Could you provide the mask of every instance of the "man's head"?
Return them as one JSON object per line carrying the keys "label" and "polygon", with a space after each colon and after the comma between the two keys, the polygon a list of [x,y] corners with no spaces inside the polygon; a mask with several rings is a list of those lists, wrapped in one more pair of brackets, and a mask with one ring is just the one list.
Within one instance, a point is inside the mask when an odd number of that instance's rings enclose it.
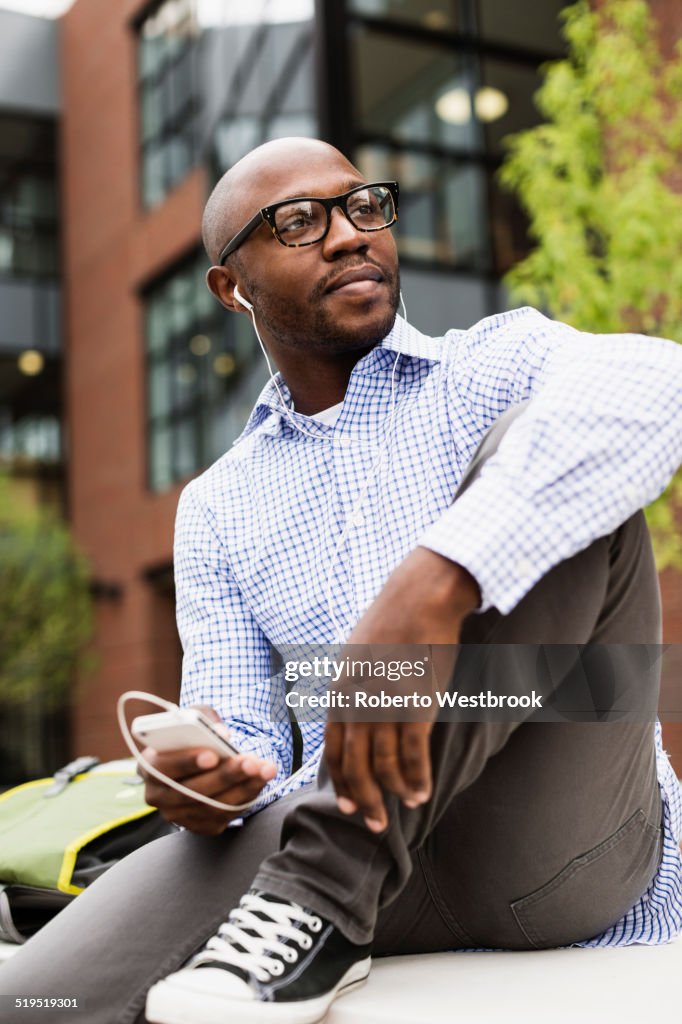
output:
{"label": "man's head", "polygon": [[[266,222],[261,222],[232,255],[227,256],[222,267],[216,265],[223,247],[263,208],[281,200],[305,196],[325,198],[336,196],[366,182],[356,168],[335,148],[320,141],[301,137],[271,141],[250,152],[229,170],[217,184],[207,204],[203,220],[203,239],[213,265],[207,278],[210,289],[228,310],[245,311],[234,295],[234,287],[253,305],[259,325],[279,350],[296,349],[330,355],[371,347],[386,335],[394,322],[399,300],[399,280],[397,252],[391,230],[361,231],[338,206],[331,211],[328,235],[313,244],[297,247],[281,245]],[[349,273],[354,280],[343,283]]]}

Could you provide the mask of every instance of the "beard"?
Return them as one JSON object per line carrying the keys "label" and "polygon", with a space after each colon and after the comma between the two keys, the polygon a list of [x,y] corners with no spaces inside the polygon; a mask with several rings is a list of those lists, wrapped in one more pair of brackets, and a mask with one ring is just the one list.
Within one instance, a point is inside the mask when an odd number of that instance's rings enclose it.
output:
{"label": "beard", "polygon": [[[283,347],[332,355],[373,348],[389,333],[394,324],[400,300],[400,280],[397,265],[394,272],[388,271],[371,260],[364,258],[360,261],[350,261],[342,266],[335,266],[333,272],[317,282],[303,301],[297,303],[275,296],[252,280],[246,280],[256,315],[271,336]],[[360,316],[360,323],[354,326],[344,323],[342,315],[332,315],[325,301],[326,290],[332,278],[367,263],[378,267],[388,288],[388,302],[369,302],[366,316]]]}

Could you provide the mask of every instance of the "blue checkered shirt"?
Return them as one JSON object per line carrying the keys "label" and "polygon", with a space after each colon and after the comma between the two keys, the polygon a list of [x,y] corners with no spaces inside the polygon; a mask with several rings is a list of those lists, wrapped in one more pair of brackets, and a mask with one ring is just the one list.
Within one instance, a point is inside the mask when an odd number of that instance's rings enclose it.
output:
{"label": "blue checkered shirt", "polygon": [[[240,746],[276,763],[280,782],[291,773],[293,744],[282,676],[271,674],[271,651],[291,644],[333,644],[338,622],[347,636],[397,564],[417,545],[423,545],[466,567],[479,583],[484,604],[507,614],[549,569],[611,531],[659,495],[682,460],[682,346],[636,335],[587,335],[525,308],[482,320],[468,331],[451,330],[442,338],[425,337],[399,317],[389,335],[354,366],[338,421],[331,426],[291,411],[306,435],[292,427],[271,381],[265,386],[240,437],[226,454],[182,491],[177,517],[175,547],[178,628],[184,648],[182,702],[212,704],[222,715]],[[663,942],[682,932],[682,799],[656,724],[655,741],[663,805],[664,847],[660,868],[645,895],[615,926],[583,946]],[[475,481],[453,505],[453,495],[484,432],[507,408],[532,398]],[[308,769],[285,792],[315,778],[324,739],[320,720],[300,723]],[[358,497],[372,472],[374,476],[359,508]],[[291,397],[281,376],[278,385],[288,403]],[[390,444],[384,444],[393,401]],[[271,799],[265,789],[258,807]]]}

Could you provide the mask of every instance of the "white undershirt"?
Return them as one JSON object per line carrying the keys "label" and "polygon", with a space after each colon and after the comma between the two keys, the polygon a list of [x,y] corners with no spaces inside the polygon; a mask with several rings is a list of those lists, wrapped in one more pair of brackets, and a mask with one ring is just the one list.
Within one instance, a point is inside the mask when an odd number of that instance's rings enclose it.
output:
{"label": "white undershirt", "polygon": [[333,406],[322,410],[310,416],[309,418],[323,424],[333,426],[339,418],[343,403],[341,402]]}

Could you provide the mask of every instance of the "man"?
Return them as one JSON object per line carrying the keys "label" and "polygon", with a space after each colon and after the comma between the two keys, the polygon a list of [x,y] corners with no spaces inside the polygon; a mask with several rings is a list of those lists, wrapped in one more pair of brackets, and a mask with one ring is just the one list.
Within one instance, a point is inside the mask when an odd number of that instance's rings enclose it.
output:
{"label": "man", "polygon": [[37,972],[43,990],[82,996],[92,1023],[139,1021],[148,988],[147,1019],[154,1022],[319,1021],[335,996],[364,981],[374,955],[491,946],[514,949],[665,941],[682,930],[679,791],[653,725],[637,721],[605,723],[341,721],[323,723],[300,721],[306,772],[272,803],[268,794],[292,769],[293,743],[282,674],[271,672],[271,653],[299,644],[397,645],[510,644],[656,644],[661,634],[655,570],[640,508],[659,494],[682,459],[682,350],[660,339],[589,337],[523,309],[435,339],[424,337],[397,316],[400,281],[392,225],[398,202],[394,182],[368,184],[342,154],[319,141],[296,139],[268,143],[246,156],[220,181],[206,208],[203,237],[212,262],[208,285],[227,309],[250,317],[281,374],[265,388],[237,445],[183,492],[178,514],[175,555],[179,625],[184,647],[183,702],[204,704],[227,723],[241,756],[221,762],[210,750],[147,755],[157,768],[197,792],[234,806],[256,799],[261,810],[238,825],[239,812],[206,807],[147,776],[147,799],[188,830],[151,844],[106,874],[0,971],[3,991],[24,993]]}

